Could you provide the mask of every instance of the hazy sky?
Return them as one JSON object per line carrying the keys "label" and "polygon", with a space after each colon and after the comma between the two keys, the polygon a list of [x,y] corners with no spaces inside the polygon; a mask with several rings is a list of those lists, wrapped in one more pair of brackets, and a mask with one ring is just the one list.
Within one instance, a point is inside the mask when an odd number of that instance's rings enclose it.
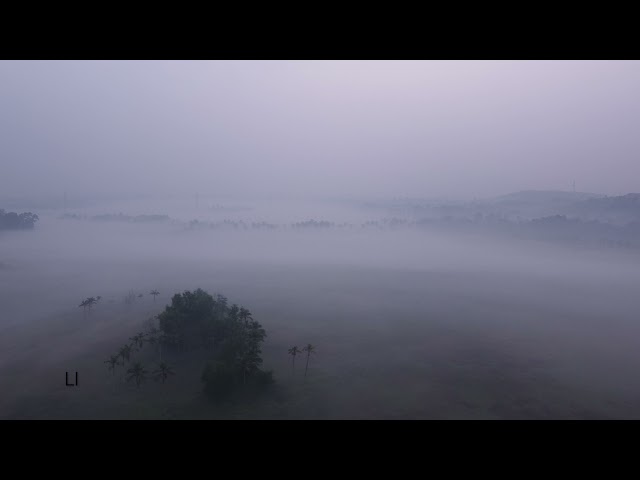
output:
{"label": "hazy sky", "polygon": [[527,189],[570,189],[574,178],[578,190],[614,194],[640,191],[640,63],[635,61],[413,61],[70,61],[0,61],[0,193],[10,195],[57,194],[63,190],[76,194],[177,193],[278,195],[282,193],[337,196],[486,196]]}

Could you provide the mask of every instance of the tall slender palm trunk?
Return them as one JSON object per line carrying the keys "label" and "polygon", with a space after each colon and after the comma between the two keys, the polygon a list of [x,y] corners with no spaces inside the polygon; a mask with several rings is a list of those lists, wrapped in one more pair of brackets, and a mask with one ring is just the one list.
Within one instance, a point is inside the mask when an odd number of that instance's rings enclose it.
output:
{"label": "tall slender palm trunk", "polygon": [[305,371],[305,375],[304,375],[306,379],[308,367],[310,357],[310,353],[312,352],[308,352],[306,363]]}

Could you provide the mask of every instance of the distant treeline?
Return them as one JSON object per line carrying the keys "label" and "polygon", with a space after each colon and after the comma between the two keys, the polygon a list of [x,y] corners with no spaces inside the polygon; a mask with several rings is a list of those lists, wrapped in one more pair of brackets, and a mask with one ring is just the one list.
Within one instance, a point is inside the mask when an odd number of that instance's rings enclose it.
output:
{"label": "distant treeline", "polygon": [[640,222],[633,222],[623,225],[577,218],[571,218],[564,215],[556,215],[527,220],[511,220],[499,215],[490,214],[486,215],[476,214],[472,218],[448,216],[437,218],[425,218],[416,220],[401,218],[388,218],[356,224],[311,220],[284,225],[226,220],[222,222],[202,222],[195,220],[189,222],[187,228],[194,229],[270,230],[288,228],[295,230],[362,230],[435,229],[457,233],[493,233],[515,237],[558,243],[577,244],[603,247],[614,247],[640,249]]}
{"label": "distant treeline", "polygon": [[531,220],[543,217],[558,215],[621,225],[640,221],[640,193],[632,193],[613,197],[565,192],[540,192],[532,191],[514,193],[490,200],[469,202],[447,203],[408,200],[364,205],[369,209],[386,210],[390,216],[403,214],[415,218],[438,218],[451,216],[460,218],[491,214],[503,216],[511,220]]}
{"label": "distant treeline", "polygon": [[0,209],[0,230],[10,230],[33,229],[36,223],[39,219],[38,215],[28,212],[18,214],[15,212],[7,212],[3,209]]}
{"label": "distant treeline", "polygon": [[493,233],[501,234],[518,238],[573,245],[640,249],[640,222],[632,222],[622,225],[617,225],[612,223],[569,217],[565,215],[554,215],[528,220],[515,221],[491,215],[472,219],[454,218],[453,217],[436,220],[431,219],[415,222],[419,226],[440,227],[447,230]]}
{"label": "distant treeline", "polygon": [[314,219],[286,224],[275,224],[264,222],[247,222],[240,220],[226,220],[214,222],[195,220],[183,222],[172,219],[166,215],[148,215],[130,216],[121,214],[115,215],[101,215],[90,217],[67,215],[63,217],[99,221],[119,221],[135,223],[166,222],[191,230],[279,230],[288,229],[297,231],[344,230],[377,230],[424,229],[438,230],[456,233],[476,233],[497,234],[520,238],[575,245],[640,249],[640,222],[631,222],[623,225],[562,215],[552,215],[539,218],[514,220],[505,215],[476,213],[470,216],[448,215],[439,217],[413,218],[400,218],[394,217],[368,221],[361,223],[338,223]]}
{"label": "distant treeline", "polygon": [[104,214],[87,217],[82,215],[74,214],[64,214],[59,218],[66,219],[87,220],[107,222],[122,222],[139,223],[162,222],[169,221],[170,217],[167,215],[143,215],[131,216],[120,213],[118,214]]}

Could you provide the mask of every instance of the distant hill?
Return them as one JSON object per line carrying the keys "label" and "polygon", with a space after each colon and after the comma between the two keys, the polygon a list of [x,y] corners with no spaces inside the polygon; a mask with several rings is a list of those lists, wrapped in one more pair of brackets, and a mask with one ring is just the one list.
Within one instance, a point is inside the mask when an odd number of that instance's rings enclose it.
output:
{"label": "distant hill", "polygon": [[605,197],[604,195],[592,193],[582,192],[552,191],[546,191],[531,190],[515,192],[485,200],[492,203],[570,203]]}
{"label": "distant hill", "polygon": [[616,223],[626,223],[640,221],[640,193],[631,193],[621,196],[609,196],[587,199],[575,205],[574,212],[578,215],[585,218],[595,218]]}
{"label": "distant hill", "polygon": [[590,208],[597,208],[607,210],[614,210],[634,212],[640,209],[640,193],[630,193],[620,196],[607,196],[600,198],[592,198],[585,201],[584,205]]}
{"label": "distant hill", "polygon": [[580,192],[552,191],[521,191],[484,200],[478,204],[508,216],[539,217],[562,215],[577,218],[621,225],[640,221],[640,193],[631,193],[619,196],[608,196],[599,194]]}
{"label": "distant hill", "polygon": [[529,191],[520,191],[496,197],[489,198],[476,202],[477,206],[511,218],[521,217],[530,219],[540,217],[571,213],[576,205],[587,200],[596,199],[604,196],[598,194],[583,192],[551,191],[539,191],[531,190]]}

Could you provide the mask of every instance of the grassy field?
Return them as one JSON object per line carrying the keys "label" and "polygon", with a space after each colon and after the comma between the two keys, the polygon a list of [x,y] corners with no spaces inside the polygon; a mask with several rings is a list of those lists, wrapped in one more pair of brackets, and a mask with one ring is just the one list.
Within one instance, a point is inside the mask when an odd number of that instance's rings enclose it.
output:
{"label": "grassy field", "polygon": [[[214,419],[379,419],[640,418],[640,387],[635,370],[639,357],[633,339],[638,337],[638,325],[621,313],[629,310],[623,301],[637,301],[623,291],[605,307],[593,299],[599,285],[567,283],[562,279],[519,275],[416,271],[347,267],[283,267],[275,265],[219,265],[174,267],[175,288],[165,283],[155,304],[148,295],[129,307],[113,291],[86,318],[75,303],[24,322],[5,324],[0,337],[2,392],[0,418],[107,419]],[[165,357],[177,373],[164,385],[150,380],[139,387],[124,382],[122,366],[111,376],[103,362],[164,307],[183,276],[192,279],[185,287],[199,286],[248,307],[268,331],[264,352],[265,368],[274,370],[277,384],[261,397],[231,404],[213,405],[201,392],[202,358]],[[311,359],[308,377],[303,379],[304,357],[298,358],[294,377],[287,348],[310,342],[319,350]],[[158,356],[147,346],[143,352],[133,355],[152,370]],[[65,372],[79,372],[79,387],[65,387]]]}

